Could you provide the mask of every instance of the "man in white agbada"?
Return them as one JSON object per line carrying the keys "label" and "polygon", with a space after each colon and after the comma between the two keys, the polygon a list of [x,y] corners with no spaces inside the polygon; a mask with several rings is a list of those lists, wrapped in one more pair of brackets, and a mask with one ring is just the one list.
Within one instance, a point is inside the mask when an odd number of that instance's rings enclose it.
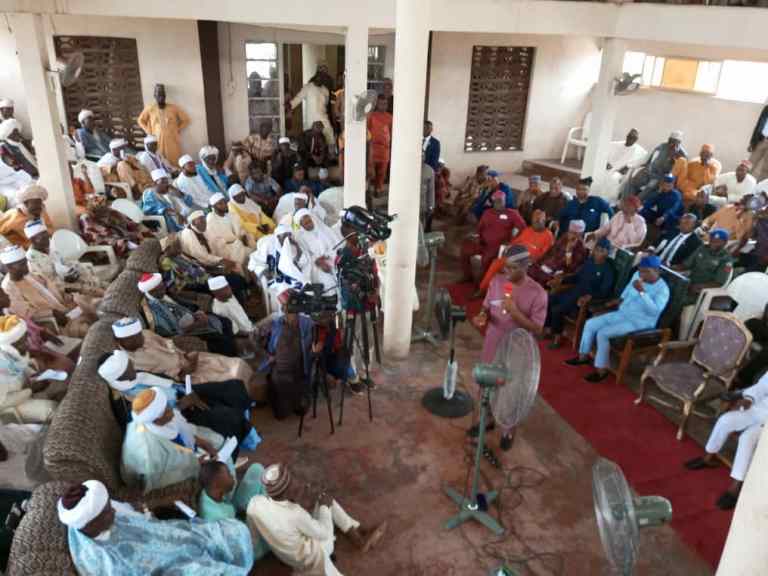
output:
{"label": "man in white agbada", "polygon": [[190,155],[183,155],[179,160],[180,173],[174,181],[174,185],[185,194],[189,195],[197,206],[204,207],[208,206],[210,198],[213,193],[210,191],[201,177],[198,173],[195,161]]}
{"label": "man in white agbada", "polygon": [[16,315],[0,316],[0,416],[18,416],[23,423],[44,423],[49,421],[58,403],[40,394],[49,385],[47,381],[37,382],[32,378],[37,372],[26,346],[27,324]]}
{"label": "man in white agbada", "polygon": [[710,195],[710,202],[719,208],[729,203],[738,203],[745,195],[752,194],[757,186],[757,182],[754,176],[749,173],[752,167],[749,160],[742,160],[734,171],[718,175],[712,187],[713,189]]}
{"label": "man in white agbada", "polygon": [[299,104],[304,103],[304,130],[310,129],[316,121],[323,123],[323,134],[328,145],[331,150],[335,150],[334,132],[328,116],[328,105],[330,97],[330,93],[328,89],[324,84],[320,75],[316,74],[302,88],[290,102],[289,106],[291,110],[295,109]]}
{"label": "man in white agbada", "polygon": [[[284,563],[293,568],[294,574],[308,576],[343,576],[331,559],[334,549],[335,536],[334,532],[336,527],[350,539],[361,552],[365,553],[374,547],[386,533],[387,523],[382,523],[374,529],[366,530],[342,508],[340,504],[326,493],[310,494],[306,484],[294,479],[286,466],[282,464],[275,464],[266,468],[262,476],[262,484],[268,494],[252,496],[245,515],[250,528],[262,536],[276,556]],[[306,509],[315,509],[311,515]]]}
{"label": "man in white agbada", "polygon": [[341,248],[342,239],[340,234],[329,227],[315,216],[305,207],[296,211],[294,215],[294,223],[298,228],[295,233],[296,242],[308,256],[311,263],[311,271],[310,275],[312,283],[322,283],[327,295],[336,293],[337,278],[335,262],[337,249]]}
{"label": "man in white agbada", "polygon": [[322,222],[326,222],[327,215],[326,211],[315,198],[310,188],[302,185],[298,192],[294,193],[286,193],[280,199],[273,214],[274,221],[281,224],[292,226],[293,216],[298,209],[306,208]]}
{"label": "man in white agbada", "polygon": [[145,150],[138,153],[136,157],[150,175],[155,170],[162,169],[169,173],[174,173],[174,168],[168,160],[157,151],[158,145],[158,140],[156,136],[149,134],[144,139]]}
{"label": "man in white agbada", "polygon": [[630,177],[633,170],[645,164],[649,153],[638,143],[639,134],[637,130],[633,128],[626,135],[625,143],[611,142],[609,149],[607,161],[608,167],[606,176],[603,182],[603,188],[601,196],[609,200],[617,199],[621,190]]}
{"label": "man in white agbada", "polygon": [[340,218],[339,214],[344,206],[343,198],[344,192],[344,187],[330,187],[318,195],[318,204],[325,210],[326,214],[324,220],[329,226],[333,227],[339,222]]}
{"label": "man in white agbada", "polygon": [[207,222],[205,214],[198,210],[189,215],[188,223],[179,236],[179,240],[183,254],[206,268],[222,266],[226,274],[236,271],[240,273],[240,265],[230,259],[220,256],[215,253],[207,235]]}
{"label": "man in white agbada", "polygon": [[230,260],[237,264],[239,273],[242,273],[250,254],[256,246],[256,240],[246,232],[235,225],[234,220],[229,213],[226,197],[220,193],[215,193],[210,199],[211,210],[206,217],[206,229],[205,233],[214,254]]}
{"label": "man in white agbada", "polygon": [[265,276],[269,292],[274,304],[273,308],[277,308],[277,298],[284,291],[290,289],[300,290],[302,286],[310,281],[310,273],[311,267],[308,255],[302,250],[293,237],[292,228],[281,224],[277,226],[274,233],[260,240],[255,251],[250,255],[248,268],[256,277]]}
{"label": "man in white agbada", "polygon": [[27,187],[33,180],[31,176],[26,172],[22,170],[15,170],[4,162],[0,160],[0,192],[6,199],[5,209],[15,208],[17,203],[16,196],[17,192]]}
{"label": "man in white agbada", "polygon": [[225,276],[210,276],[207,283],[213,297],[211,313],[224,318],[228,318],[232,323],[232,330],[235,335],[249,336],[253,331],[254,325],[239,302],[234,296],[227,280]]}
{"label": "man in white agbada", "polygon": [[171,409],[166,394],[161,387],[153,387],[137,393],[132,402],[132,420],[127,427],[122,449],[122,477],[130,487],[142,489],[145,493],[192,478],[196,478],[199,472],[199,458],[204,452],[215,458],[224,441],[222,437],[209,429],[189,423],[178,410]]}
{"label": "man in white agbada", "polygon": [[706,455],[686,462],[684,466],[690,470],[698,470],[720,466],[717,455],[733,433],[739,433],[737,449],[731,470],[732,484],[718,499],[716,505],[722,509],[731,509],[735,506],[743,483],[765,424],[768,420],[768,373],[765,373],[754,385],[744,389],[726,393],[724,398],[733,403],[730,410],[724,413],[718,418],[705,446]]}

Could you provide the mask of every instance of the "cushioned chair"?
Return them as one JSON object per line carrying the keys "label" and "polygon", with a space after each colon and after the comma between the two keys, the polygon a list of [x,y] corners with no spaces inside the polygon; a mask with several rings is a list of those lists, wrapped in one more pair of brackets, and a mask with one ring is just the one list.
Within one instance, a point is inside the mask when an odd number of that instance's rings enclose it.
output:
{"label": "cushioned chair", "polygon": [[[635,403],[640,404],[647,398],[649,386],[655,385],[660,390],[680,402],[682,407],[682,416],[677,433],[677,440],[682,439],[688,419],[697,403],[703,403],[713,399],[724,389],[729,389],[737,372],[738,367],[751,345],[752,336],[743,323],[731,314],[722,312],[711,312],[706,316],[698,339],[662,343],[656,361],[643,372],[639,396]],[[683,362],[665,362],[668,351],[692,349],[689,359]]]}

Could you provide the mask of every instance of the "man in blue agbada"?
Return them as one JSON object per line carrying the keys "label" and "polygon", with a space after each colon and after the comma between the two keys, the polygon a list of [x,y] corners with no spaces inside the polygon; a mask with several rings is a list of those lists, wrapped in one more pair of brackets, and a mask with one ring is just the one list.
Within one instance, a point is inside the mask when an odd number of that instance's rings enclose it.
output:
{"label": "man in blue agbada", "polygon": [[68,527],[68,540],[70,553],[78,574],[85,576],[132,576],[136,574],[183,574],[187,576],[202,576],[212,574],[247,575],[253,565],[254,557],[250,534],[246,525],[235,520],[227,519],[214,522],[160,521],[134,510],[130,505],[110,500],[106,487],[98,480],[88,480],[82,484],[72,485],[60,498],[57,505],[59,520]]}
{"label": "man in blue agbada", "polygon": [[610,339],[641,330],[650,329],[655,327],[669,300],[669,288],[660,275],[661,262],[657,256],[646,256],[640,260],[638,269],[622,293],[621,298],[607,304],[607,309],[618,306],[618,310],[593,317],[585,323],[580,344],[578,356],[565,362],[572,366],[591,364],[589,353],[597,340],[597,349],[594,362],[596,370],[585,377],[588,382],[599,382],[607,378],[610,365]]}

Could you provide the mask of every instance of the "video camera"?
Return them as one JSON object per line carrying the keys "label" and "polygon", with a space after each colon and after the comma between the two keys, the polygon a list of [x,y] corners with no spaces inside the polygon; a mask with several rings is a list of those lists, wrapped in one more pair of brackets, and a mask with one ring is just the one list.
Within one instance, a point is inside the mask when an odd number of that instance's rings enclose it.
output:
{"label": "video camera", "polygon": [[285,307],[286,313],[300,313],[308,315],[315,319],[326,313],[336,313],[339,298],[335,295],[324,295],[324,288],[322,284],[305,284],[300,291],[293,291]]}
{"label": "video camera", "polygon": [[346,225],[352,228],[360,235],[376,241],[382,241],[388,239],[391,235],[391,230],[388,224],[396,219],[396,215],[389,215],[375,210],[369,211],[360,206],[353,206],[344,210],[341,218],[342,226]]}

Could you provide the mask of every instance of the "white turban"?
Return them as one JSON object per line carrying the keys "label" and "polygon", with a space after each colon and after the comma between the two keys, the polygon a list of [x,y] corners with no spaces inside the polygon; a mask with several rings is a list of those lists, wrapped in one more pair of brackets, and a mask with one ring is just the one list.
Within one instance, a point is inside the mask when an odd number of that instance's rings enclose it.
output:
{"label": "white turban", "polygon": [[[155,394],[150,403],[145,406],[137,413],[135,407],[132,410],[132,420],[138,424],[145,424],[152,423],[164,414],[167,406],[167,398],[165,392],[160,388],[155,386],[150,389]],[[141,396],[134,398],[133,404],[136,404],[136,399]]]}
{"label": "white turban", "polygon": [[130,358],[127,352],[123,350],[116,350],[98,367],[98,374],[112,386],[114,382],[119,381],[120,377],[124,374],[128,366]]}
{"label": "white turban", "polygon": [[199,152],[199,158],[202,160],[209,156],[214,155],[218,157],[219,151],[215,146],[207,145],[201,148]]}
{"label": "white turban", "polygon": [[162,179],[170,177],[166,170],[162,168],[158,168],[151,171],[151,177],[153,182],[157,182]]}
{"label": "white turban", "polygon": [[143,293],[146,294],[157,287],[162,283],[162,275],[159,273],[144,273],[141,277],[137,285],[139,290]]}
{"label": "white turban", "polygon": [[60,497],[57,504],[58,515],[61,522],[69,527],[76,529],[81,530],[102,513],[110,501],[108,492],[104,484],[97,480],[89,480],[82,483],[87,489],[85,494],[74,508],[69,509],[65,508]]}
{"label": "white turban", "polygon": [[210,290],[217,290],[222,289],[229,286],[227,279],[223,276],[213,276],[208,278],[208,286]]}
{"label": "white turban", "polygon": [[0,252],[0,262],[5,265],[13,264],[22,260],[26,259],[26,253],[22,247],[14,245],[12,245],[7,247]]}
{"label": "white turban", "polygon": [[192,156],[191,156],[187,154],[180,157],[178,162],[179,166],[179,167],[183,168],[187,163],[193,163],[195,162]]}
{"label": "white turban", "polygon": [[586,223],[582,220],[571,220],[569,224],[568,231],[570,232],[583,233],[586,228]]}
{"label": "white turban", "polygon": [[209,200],[209,206],[213,206],[220,201],[225,200],[226,200],[226,197],[221,193],[216,192],[212,195]]}
{"label": "white turban", "polygon": [[300,225],[301,221],[304,216],[310,216],[311,218],[311,213],[308,209],[304,208],[298,210],[294,213],[293,220],[296,225]]}
{"label": "white turban", "polygon": [[81,125],[87,118],[94,116],[94,112],[90,110],[86,109],[84,109],[79,112],[78,117],[78,121]]}
{"label": "white turban", "polygon": [[47,200],[48,194],[46,188],[35,183],[33,183],[16,192],[16,196],[17,202],[22,203],[32,199],[39,199],[43,201]]}
{"label": "white turban", "polygon": [[673,130],[670,134],[669,139],[677,140],[678,141],[682,141],[683,137],[683,132],[680,130]]}
{"label": "white turban", "polygon": [[116,338],[127,338],[138,334],[142,332],[142,326],[140,321],[136,318],[125,317],[113,323],[112,328],[113,333]]}
{"label": "white turban", "polygon": [[11,118],[6,120],[5,120],[0,123],[0,139],[4,140],[8,138],[15,130],[20,130],[20,125],[15,119]]}
{"label": "white turban", "polygon": [[13,315],[0,317],[0,346],[12,345],[26,335],[27,331],[27,325],[23,319]]}
{"label": "white turban", "polygon": [[101,157],[97,162],[97,166],[101,167],[110,168],[114,167],[119,161],[114,155],[110,152]]}
{"label": "white turban", "polygon": [[197,210],[188,215],[188,222],[191,224],[196,220],[199,218],[205,218],[205,213],[201,210]]}
{"label": "white turban", "polygon": [[157,143],[158,141],[157,137],[153,135],[150,134],[146,136],[145,137],[143,141],[145,145],[152,143]]}
{"label": "white turban", "polygon": [[308,203],[309,199],[307,194],[299,192],[295,193],[294,194],[293,199],[296,200],[296,199],[300,199],[304,201],[306,203]]}
{"label": "white turban", "polygon": [[123,138],[115,138],[117,139],[112,139],[109,144],[110,150],[114,150],[128,145],[127,141]]}
{"label": "white turban", "polygon": [[290,138],[286,137],[280,137],[278,141],[279,144],[290,144]]}
{"label": "white turban", "polygon": [[241,184],[235,183],[229,187],[228,192],[229,198],[232,199],[241,193],[245,193],[245,190]]}
{"label": "white turban", "polygon": [[288,233],[292,233],[292,229],[290,227],[283,224],[278,224],[274,231],[274,236],[279,236]]}
{"label": "white turban", "polygon": [[24,232],[26,237],[30,239],[39,234],[48,230],[41,220],[36,220],[34,221],[28,221],[24,228]]}
{"label": "white turban", "polygon": [[1,100],[0,101],[0,108],[10,108],[14,107],[14,101],[11,99],[3,99]]}

